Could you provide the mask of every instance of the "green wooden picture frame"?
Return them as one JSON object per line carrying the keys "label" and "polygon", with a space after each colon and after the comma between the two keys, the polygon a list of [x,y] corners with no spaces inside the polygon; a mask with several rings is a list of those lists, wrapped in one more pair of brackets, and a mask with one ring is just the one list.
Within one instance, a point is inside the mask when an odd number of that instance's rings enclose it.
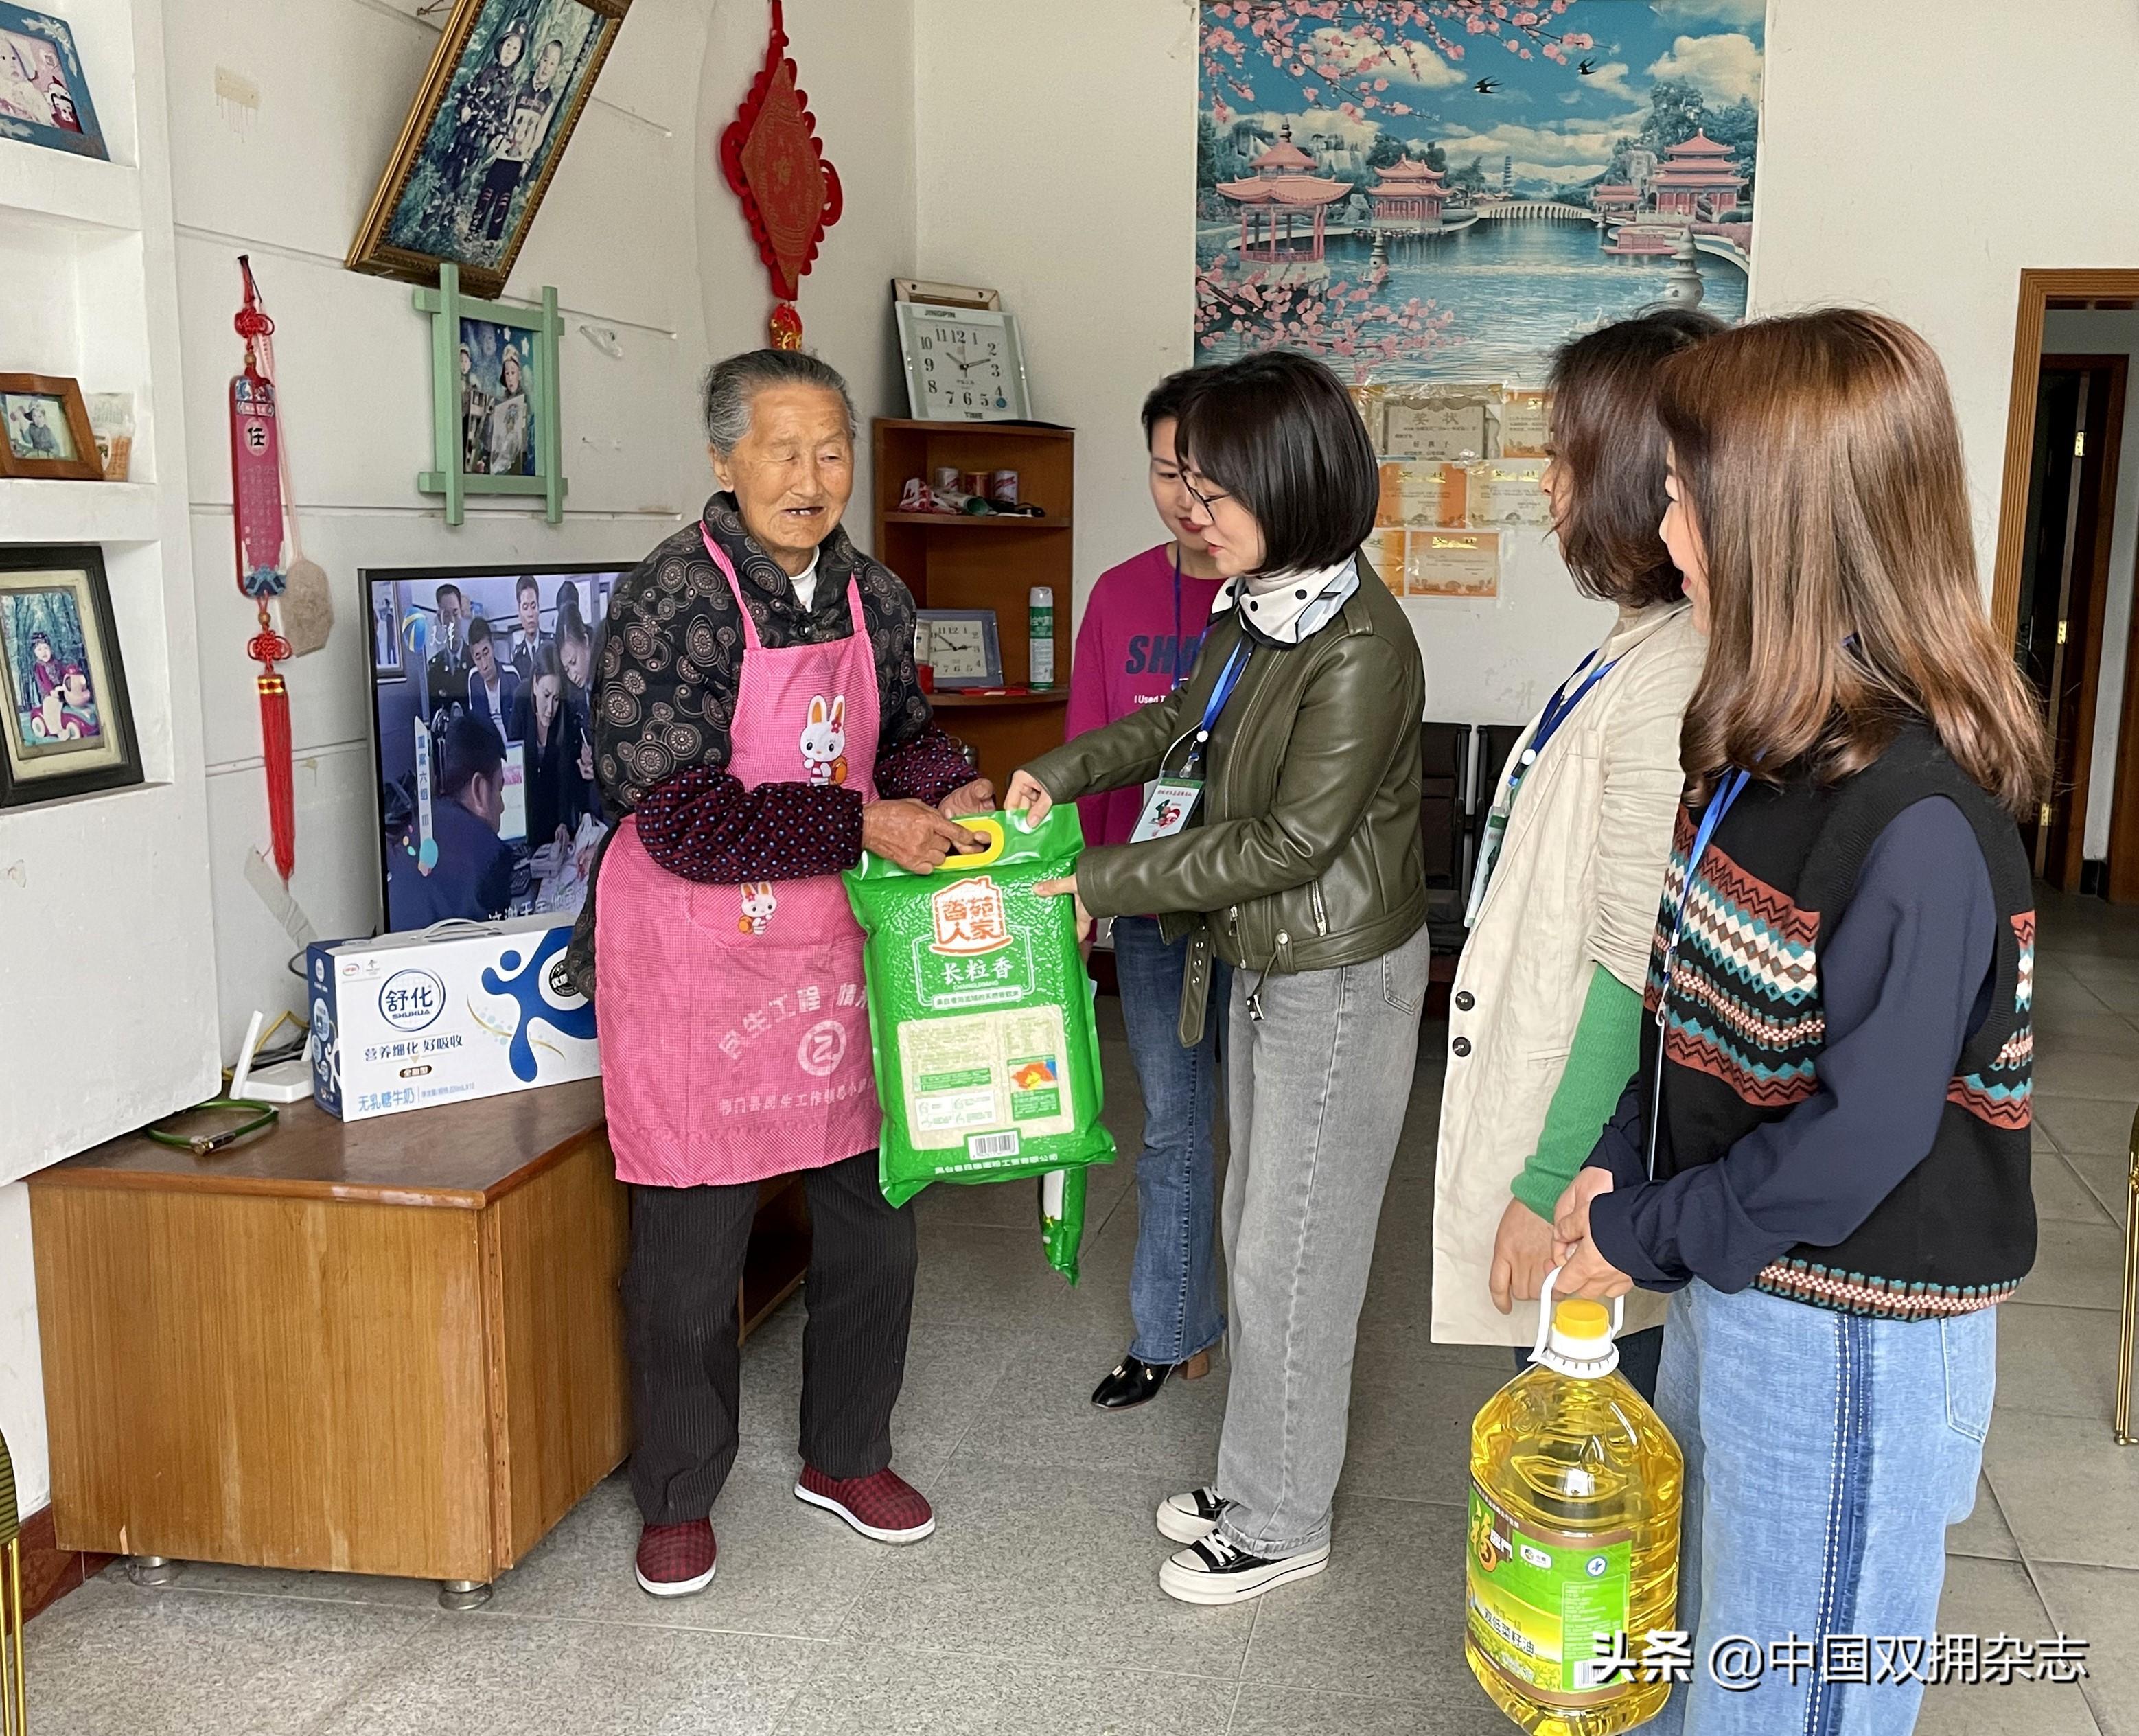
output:
{"label": "green wooden picture frame", "polygon": [[544,287],[539,307],[467,298],[461,294],[458,266],[441,264],[439,287],[414,291],[414,306],[433,319],[433,467],[418,474],[418,491],[444,497],[446,521],[455,527],[463,523],[469,495],[541,496],[547,523],[560,523],[567,483],[563,473],[558,361],[562,325],[555,287]]}

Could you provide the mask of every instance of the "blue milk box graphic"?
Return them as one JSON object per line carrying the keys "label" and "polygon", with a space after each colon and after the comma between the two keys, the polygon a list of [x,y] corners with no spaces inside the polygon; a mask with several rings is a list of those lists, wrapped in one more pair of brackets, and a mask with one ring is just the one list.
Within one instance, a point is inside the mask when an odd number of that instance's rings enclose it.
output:
{"label": "blue milk box graphic", "polygon": [[502,922],[445,924],[433,931],[309,946],[307,954],[315,1102],[332,1115],[352,1121],[595,1076],[600,1071],[593,1006],[566,981],[562,964],[571,929],[540,914]]}

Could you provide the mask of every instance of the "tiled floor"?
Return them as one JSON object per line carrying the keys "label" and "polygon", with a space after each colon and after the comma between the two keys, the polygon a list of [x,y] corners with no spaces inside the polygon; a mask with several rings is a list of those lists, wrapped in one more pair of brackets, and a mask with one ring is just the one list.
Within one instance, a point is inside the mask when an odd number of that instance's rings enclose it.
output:
{"label": "tiled floor", "polygon": [[[174,1589],[138,1590],[116,1568],[33,1623],[29,1644],[33,1729],[87,1736],[583,1733],[1164,1733],[1164,1736],[1370,1736],[1507,1730],[1471,1680],[1461,1655],[1461,1501],[1468,1421],[1505,1371],[1500,1352],[1433,1347],[1424,1335],[1439,1031],[1429,1031],[1385,1215],[1357,1361],[1349,1461],[1329,1573],[1245,1608],[1197,1612],[1163,1598],[1153,1579],[1164,1549],[1149,1520],[1158,1498],[1209,1474],[1224,1398],[1224,1372],[1119,1418],[1094,1412],[1085,1395],[1127,1341],[1125,1283],[1135,1224],[1126,1163],[1095,1181],[1084,1284],[1072,1292],[1045,1269],[1031,1223],[1030,1187],[932,1190],[920,1199],[924,1258],[907,1389],[895,1421],[899,1463],[937,1502],[939,1534],[911,1550],[880,1549],[789,1495],[802,1311],[794,1303],[753,1340],[745,1360],[744,1450],[717,1509],[721,1575],[706,1595],[669,1605],[644,1598],[629,1577],[636,1514],[620,1480],[606,1483],[473,1615],[439,1613],[432,1586],[187,1566]],[[2084,1685],[1934,1690],[1921,1729],[1973,1736],[2139,1736],[2139,1454],[2109,1441],[2126,1141],[2139,1092],[2139,917],[2083,901],[2046,899],[2039,969],[2037,1193],[2044,1220],[2041,1265],[2001,1320],[2000,1396],[1976,1513],[1952,1533],[1945,1631],[2090,1639],[2092,1678]],[[1109,1123],[1130,1150],[1142,1113],[1109,1003]]]}

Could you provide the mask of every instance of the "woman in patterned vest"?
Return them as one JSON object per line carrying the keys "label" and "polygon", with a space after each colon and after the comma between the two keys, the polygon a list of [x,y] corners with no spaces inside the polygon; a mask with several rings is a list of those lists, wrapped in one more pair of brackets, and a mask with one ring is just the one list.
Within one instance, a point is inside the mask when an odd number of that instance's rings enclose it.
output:
{"label": "woman in patterned vest", "polygon": [[[2015,824],[2047,781],[2048,755],[2034,700],[1984,616],[1957,425],[1941,364],[1914,331],[1879,314],[1836,309],[1750,324],[1668,362],[1660,408],[1672,444],[1671,505],[1662,529],[1711,643],[1681,740],[1689,789],[1665,886],[1647,990],[1642,1069],[1556,1214],[1565,1293],[1605,1297],[1638,1286],[1672,1293],[1657,1404],[1686,1460],[1679,1624],[1695,1631],[1693,1675],[1657,1726],[1712,1735],[1789,1729],[1891,1736],[1912,1729],[1933,1655],[1946,1528],[1971,1509],[1993,1396],[1996,1311],[2033,1264],[2036,1236],[2029,1178],[2031,881]],[[1799,1647],[1745,1692],[1730,1686],[1733,1636]]]}

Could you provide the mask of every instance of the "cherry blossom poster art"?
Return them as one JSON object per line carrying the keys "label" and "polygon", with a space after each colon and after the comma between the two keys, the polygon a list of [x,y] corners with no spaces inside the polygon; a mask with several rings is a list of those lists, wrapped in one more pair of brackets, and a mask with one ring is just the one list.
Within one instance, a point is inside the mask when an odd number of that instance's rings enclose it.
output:
{"label": "cherry blossom poster art", "polygon": [[1744,317],[1751,257],[1765,0],[1209,0],[1202,7],[1196,313],[1198,361],[1213,363],[1280,344],[1319,355],[1349,384],[1456,382],[1542,385],[1554,349],[1568,338],[1659,302],[1699,306],[1730,321]]}

